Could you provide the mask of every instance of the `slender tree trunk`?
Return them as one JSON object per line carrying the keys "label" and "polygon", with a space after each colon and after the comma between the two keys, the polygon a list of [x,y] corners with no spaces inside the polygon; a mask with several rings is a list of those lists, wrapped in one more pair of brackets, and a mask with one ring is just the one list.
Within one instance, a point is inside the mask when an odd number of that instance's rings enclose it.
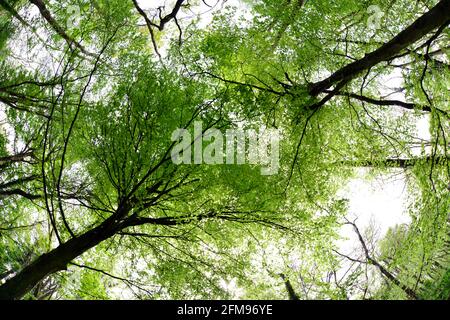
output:
{"label": "slender tree trunk", "polygon": [[280,276],[284,282],[287,292],[288,292],[289,300],[300,300],[299,297],[293,288],[291,283],[290,282],[288,278],[286,278],[284,274],[280,274]]}
{"label": "slender tree trunk", "polygon": [[404,291],[409,298],[415,300],[419,298],[415,291],[399,281],[394,275],[385,268],[376,260],[370,255],[369,251],[365,242],[358,228],[355,223],[348,222],[348,224],[352,225],[354,229],[363,248],[367,261],[373,265],[378,268],[382,275],[383,275],[389,280]]}
{"label": "slender tree trunk", "polygon": [[373,265],[377,267],[382,274],[393,283],[397,286],[401,288],[407,295],[411,299],[415,300],[419,299],[415,291],[407,286],[403,284],[391,273],[375,260],[369,256],[367,256],[367,258]]}

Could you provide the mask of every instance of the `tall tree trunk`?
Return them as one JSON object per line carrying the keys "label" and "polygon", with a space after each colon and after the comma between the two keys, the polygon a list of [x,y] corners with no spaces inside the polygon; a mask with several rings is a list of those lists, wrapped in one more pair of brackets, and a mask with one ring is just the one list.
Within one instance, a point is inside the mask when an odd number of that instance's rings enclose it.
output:
{"label": "tall tree trunk", "polygon": [[128,215],[132,208],[128,202],[123,202],[116,211],[116,212],[96,227],[78,236],[74,237],[47,253],[42,255],[29,265],[24,268],[17,274],[0,286],[0,300],[10,299],[11,300],[21,298],[42,280],[49,275],[58,271],[67,270],[67,264],[80,255],[123,230],[129,227],[142,225],[146,224],[170,226],[189,223],[193,221],[215,217],[219,218],[222,216],[209,212],[203,215],[197,215],[193,216],[189,214],[183,216],[151,218],[147,217],[139,217],[136,212],[131,215]]}
{"label": "tall tree trunk", "polygon": [[447,24],[450,22],[450,0],[441,0],[436,6],[416,20],[413,24],[408,27],[391,40],[376,50],[366,55],[361,59],[353,62],[340,69],[324,80],[312,84],[309,88],[309,93],[315,97],[337,83],[343,84],[347,83],[364,71],[369,69],[382,61],[386,61],[398,54],[409,46],[413,44],[435,29]]}
{"label": "tall tree trunk", "polygon": [[379,263],[371,257],[367,256],[368,261],[378,268],[381,273],[389,280],[404,291],[410,299],[416,300],[419,299],[415,291],[402,283],[390,272]]}
{"label": "tall tree trunk", "polygon": [[67,270],[67,264],[80,255],[97,245],[101,242],[111,237],[126,226],[126,222],[116,223],[117,215],[113,215],[98,226],[88,231],[81,235],[71,239],[49,252],[40,256],[33,262],[20,271],[19,273],[0,286],[0,299],[4,300],[7,299],[12,300],[21,298],[28,292],[40,281],[49,275],[58,271]]}
{"label": "tall tree trunk", "polygon": [[288,292],[289,300],[300,300],[299,297],[292,286],[289,279],[283,274],[280,274],[280,276],[284,282],[287,292]]}
{"label": "tall tree trunk", "polygon": [[419,298],[415,291],[404,284],[400,281],[390,272],[385,268],[376,260],[370,255],[369,251],[365,242],[356,224],[351,222],[346,222],[351,225],[352,225],[354,229],[363,248],[364,253],[368,262],[369,262],[373,265],[378,268],[382,275],[383,275],[390,281],[403,290],[409,298],[415,300],[419,299]]}

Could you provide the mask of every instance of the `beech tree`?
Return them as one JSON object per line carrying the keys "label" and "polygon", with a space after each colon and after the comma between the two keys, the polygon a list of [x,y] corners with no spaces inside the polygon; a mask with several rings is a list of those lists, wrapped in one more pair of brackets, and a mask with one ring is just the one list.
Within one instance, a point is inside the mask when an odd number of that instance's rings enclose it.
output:
{"label": "beech tree", "polygon": [[[2,120],[0,138],[0,299],[26,299],[191,298],[388,299],[447,299],[449,294],[449,229],[450,187],[449,142],[449,43],[450,0],[305,1],[243,0],[234,3],[186,0],[168,1],[154,8],[144,1],[94,0],[42,1],[0,0],[0,103]],[[204,134],[209,128],[258,130],[277,129],[281,134],[279,153],[280,170],[275,175],[261,175],[259,164],[174,164],[171,155],[176,143],[171,134],[179,128],[193,132],[196,121],[202,121]],[[407,178],[409,224],[391,228],[381,239],[369,239],[349,216],[348,200],[339,192],[361,168],[375,175],[399,174]],[[361,250],[348,255],[338,249],[342,225],[352,225]],[[384,13],[377,26],[368,23],[371,4]],[[417,132],[425,119],[428,135]]]}

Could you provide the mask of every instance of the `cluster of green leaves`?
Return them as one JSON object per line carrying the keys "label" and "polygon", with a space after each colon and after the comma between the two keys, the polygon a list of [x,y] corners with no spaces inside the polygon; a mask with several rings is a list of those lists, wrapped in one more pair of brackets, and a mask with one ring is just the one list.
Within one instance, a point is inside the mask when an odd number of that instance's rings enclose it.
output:
{"label": "cluster of green leaves", "polygon": [[[281,273],[297,288],[310,287],[304,298],[341,299],[360,295],[355,284],[364,274],[360,267],[339,286],[330,280],[342,263],[332,251],[347,206],[337,193],[359,166],[371,163],[378,171],[393,172],[385,160],[394,157],[411,157],[418,112],[394,112],[391,106],[377,106],[339,95],[317,110],[309,107],[321,100],[308,94],[308,85],[373,50],[406,27],[424,7],[407,1],[274,1],[242,1],[252,17],[241,14],[239,8],[228,7],[215,13],[211,24],[207,28],[185,27],[181,46],[177,39],[166,43],[158,31],[155,42],[167,46],[167,56],[158,62],[146,28],[137,26],[141,21],[132,1],[74,1],[48,2],[48,9],[69,36],[94,55],[85,55],[55,32],[39,14],[28,19],[32,29],[2,11],[0,17],[0,101],[16,138],[0,133],[0,157],[9,155],[7,144],[28,143],[33,151],[33,161],[15,164],[0,172],[0,182],[36,174],[39,178],[23,187],[40,196],[30,201],[17,196],[0,199],[0,274],[13,269],[14,274],[37,256],[58,246],[53,228],[59,229],[63,242],[71,238],[66,222],[75,234],[87,232],[113,214],[126,198],[134,204],[129,214],[148,218],[187,217],[187,222],[172,226],[148,224],[125,229],[79,257],[67,272],[51,275],[60,298],[98,299],[117,298],[278,298],[286,296]],[[411,226],[392,229],[380,243],[377,257],[406,285],[419,289],[423,298],[438,299],[448,297],[448,176],[448,158],[441,162],[417,161],[411,171]],[[178,128],[193,130],[193,121],[202,120],[204,127],[256,129],[264,127],[281,130],[279,175],[262,176],[257,165],[175,165],[170,161],[171,133]],[[443,115],[448,111],[448,72],[431,61],[429,75],[423,80],[423,60],[402,71],[406,98],[420,105],[430,104],[422,86],[432,93],[434,111],[430,118],[435,154],[445,155],[450,130]],[[343,89],[376,97],[383,95],[380,84],[393,70],[384,62]],[[381,31],[366,32],[367,6],[377,4],[385,13]],[[374,297],[407,298],[396,285],[374,283]],[[29,48],[29,61],[46,61],[36,67],[14,54],[16,48]],[[27,2],[10,3],[19,12],[30,12]],[[81,10],[74,21],[72,5]],[[39,298],[39,292],[29,293],[29,298]],[[163,188],[171,192],[154,196]]]}

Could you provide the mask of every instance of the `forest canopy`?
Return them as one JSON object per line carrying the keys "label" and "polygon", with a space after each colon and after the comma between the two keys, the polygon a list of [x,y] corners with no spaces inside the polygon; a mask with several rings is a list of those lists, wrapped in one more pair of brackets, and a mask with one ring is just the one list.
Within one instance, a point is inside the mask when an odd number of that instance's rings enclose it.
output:
{"label": "forest canopy", "polygon": [[[339,0],[93,0],[0,0],[0,299],[450,299],[450,0]],[[358,179],[357,189],[367,182],[388,179],[400,179],[405,200],[400,209],[386,206],[381,220],[400,215],[409,217],[405,223],[394,223],[381,233],[376,223],[363,223],[350,205],[359,195],[342,192],[351,183]],[[349,237],[354,240],[351,246],[341,245]]]}

